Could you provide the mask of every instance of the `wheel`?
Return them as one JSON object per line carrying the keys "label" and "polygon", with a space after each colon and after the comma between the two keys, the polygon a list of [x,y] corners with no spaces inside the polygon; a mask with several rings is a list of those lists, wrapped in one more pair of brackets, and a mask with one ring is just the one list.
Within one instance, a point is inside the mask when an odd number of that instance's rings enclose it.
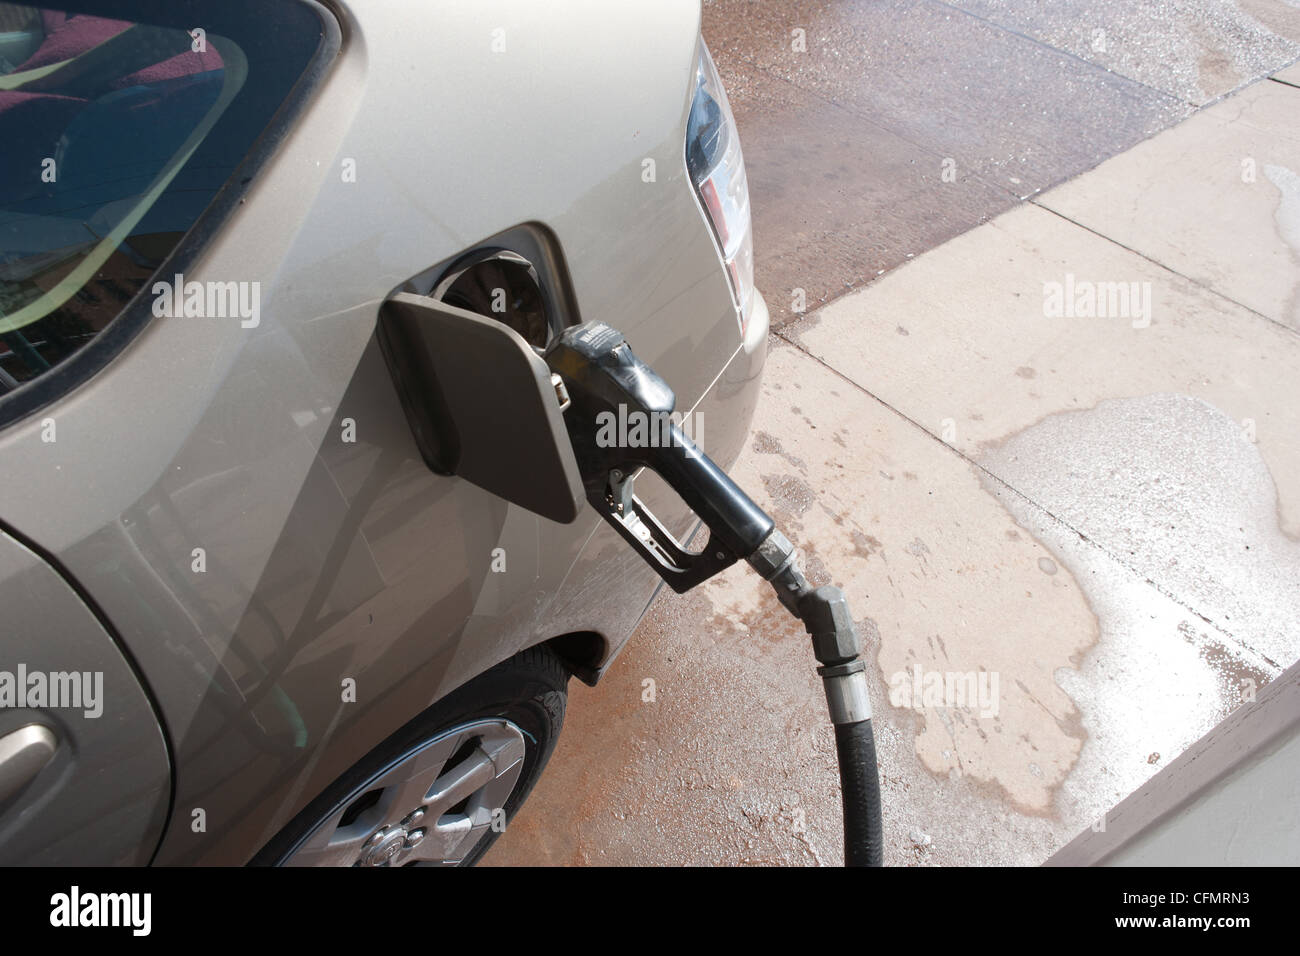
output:
{"label": "wheel", "polygon": [[470,865],[480,859],[524,802],[550,757],[562,726],[569,673],[559,659],[543,646],[527,650],[485,672],[418,716],[368,755],[297,816],[255,859],[252,865],[337,866]]}

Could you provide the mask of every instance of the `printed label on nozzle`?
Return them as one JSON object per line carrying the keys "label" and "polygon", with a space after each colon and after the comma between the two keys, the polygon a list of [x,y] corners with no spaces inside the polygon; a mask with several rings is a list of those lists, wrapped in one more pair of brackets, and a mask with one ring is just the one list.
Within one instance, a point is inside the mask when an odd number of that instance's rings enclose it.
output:
{"label": "printed label on nozzle", "polygon": [[590,353],[595,354],[614,348],[623,342],[623,335],[612,327],[600,323],[596,323],[579,331],[574,337],[583,348]]}

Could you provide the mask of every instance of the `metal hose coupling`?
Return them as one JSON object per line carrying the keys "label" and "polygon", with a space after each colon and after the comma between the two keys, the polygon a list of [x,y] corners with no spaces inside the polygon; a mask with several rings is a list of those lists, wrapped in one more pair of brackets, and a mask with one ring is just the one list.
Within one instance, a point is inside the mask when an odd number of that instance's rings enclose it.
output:
{"label": "metal hose coupling", "polygon": [[812,588],[799,567],[794,546],[781,531],[774,529],[748,560],[751,566],[772,585],[780,601],[793,615],[801,620],[811,639],[833,724],[847,724],[867,720],[871,714],[864,663],[861,658],[859,644],[846,598],[838,588],[831,586]]}
{"label": "metal hose coupling", "polygon": [[799,615],[812,639],[814,654],[820,664],[817,671],[822,678],[832,722],[837,725],[852,724],[871,719],[872,715],[865,671],[865,664],[860,655],[859,642],[854,628],[847,600],[839,588],[824,586],[804,593],[798,600]]}
{"label": "metal hose coupling", "polygon": [[801,617],[798,606],[799,596],[812,589],[798,566],[794,546],[780,530],[774,528],[747,560],[751,567],[773,586],[780,601],[795,617]]}

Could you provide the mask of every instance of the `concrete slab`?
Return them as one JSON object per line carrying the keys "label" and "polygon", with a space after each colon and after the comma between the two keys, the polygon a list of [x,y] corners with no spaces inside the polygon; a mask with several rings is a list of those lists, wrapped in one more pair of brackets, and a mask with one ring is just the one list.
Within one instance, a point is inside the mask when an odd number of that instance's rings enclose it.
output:
{"label": "concrete slab", "polygon": [[[1293,398],[1300,373],[1300,339],[1295,334],[1044,209],[1027,204],[964,235],[790,327],[792,340],[972,459],[1051,414],[1094,407],[1105,399],[1179,393],[1202,399],[1238,423],[1243,440],[1253,440],[1276,485],[1281,528],[1290,536],[1300,532],[1300,408]],[[1131,317],[1047,317],[1045,286],[1072,281],[1081,290],[1086,282],[1138,283],[1139,296],[1150,294],[1150,325]]]}
{"label": "concrete slab", "polygon": [[1029,195],[1091,167],[1183,117],[1190,109],[1183,101],[941,3],[898,0],[867,4],[846,4],[830,0],[802,0],[797,4],[743,0],[717,0],[704,6],[705,35],[721,58],[736,58],[830,100],[955,163],[958,176],[971,172],[1019,196]]}
{"label": "concrete slab", "polygon": [[1300,113],[1300,89],[1276,82],[1262,82],[1200,113],[1193,118],[1038,199],[1041,204],[1148,257],[1284,325],[1300,331],[1300,131],[1294,120]]}
{"label": "concrete slab", "polygon": [[1020,0],[951,0],[953,5],[985,19],[1200,106],[1271,72],[1300,54],[1300,8],[1283,0],[1177,0],[1171,3],[1135,4],[1126,0],[1057,0],[1049,4],[1027,4]]}

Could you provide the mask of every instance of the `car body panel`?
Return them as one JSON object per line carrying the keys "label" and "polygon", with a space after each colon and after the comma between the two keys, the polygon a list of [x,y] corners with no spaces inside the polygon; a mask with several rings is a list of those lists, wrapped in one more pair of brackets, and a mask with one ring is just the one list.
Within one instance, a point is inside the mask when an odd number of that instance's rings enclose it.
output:
{"label": "car body panel", "polygon": [[[148,863],[164,827],[171,781],[167,749],[153,706],[125,657],[82,598],[43,558],[9,535],[0,533],[0,607],[4,608],[5,655],[0,700],[0,740],[32,723],[49,729],[58,743],[52,757],[27,784],[0,803],[0,858],[14,865],[100,865]],[[22,698],[8,697],[22,683]],[[30,679],[42,674],[43,688]]]}
{"label": "car body panel", "polygon": [[[568,526],[533,516],[459,480],[433,475],[421,461],[375,338],[377,306],[407,279],[484,238],[524,222],[540,223],[558,239],[583,318],[615,324],[676,390],[679,407],[706,409],[703,447],[725,465],[737,454],[752,412],[767,330],[765,307],[744,342],[715,241],[686,174],[682,147],[700,26],[697,0],[664,0],[650,10],[579,1],[552,8],[521,0],[482,4],[369,1],[331,5],[342,25],[341,53],[301,117],[185,280],[260,282],[261,324],[246,330],[237,319],[157,319],[91,381],[2,434],[4,519],[54,554],[107,614],[156,695],[175,749],[176,805],[157,862],[243,864],[300,809],[363,755],[435,700],[527,646],[573,630],[604,634],[606,667],[643,611],[658,578],[589,510]],[[647,483],[645,497],[675,531],[691,526],[684,504]],[[41,442],[42,422],[57,421],[58,442]],[[508,561],[506,574],[489,568],[498,547]]]}

